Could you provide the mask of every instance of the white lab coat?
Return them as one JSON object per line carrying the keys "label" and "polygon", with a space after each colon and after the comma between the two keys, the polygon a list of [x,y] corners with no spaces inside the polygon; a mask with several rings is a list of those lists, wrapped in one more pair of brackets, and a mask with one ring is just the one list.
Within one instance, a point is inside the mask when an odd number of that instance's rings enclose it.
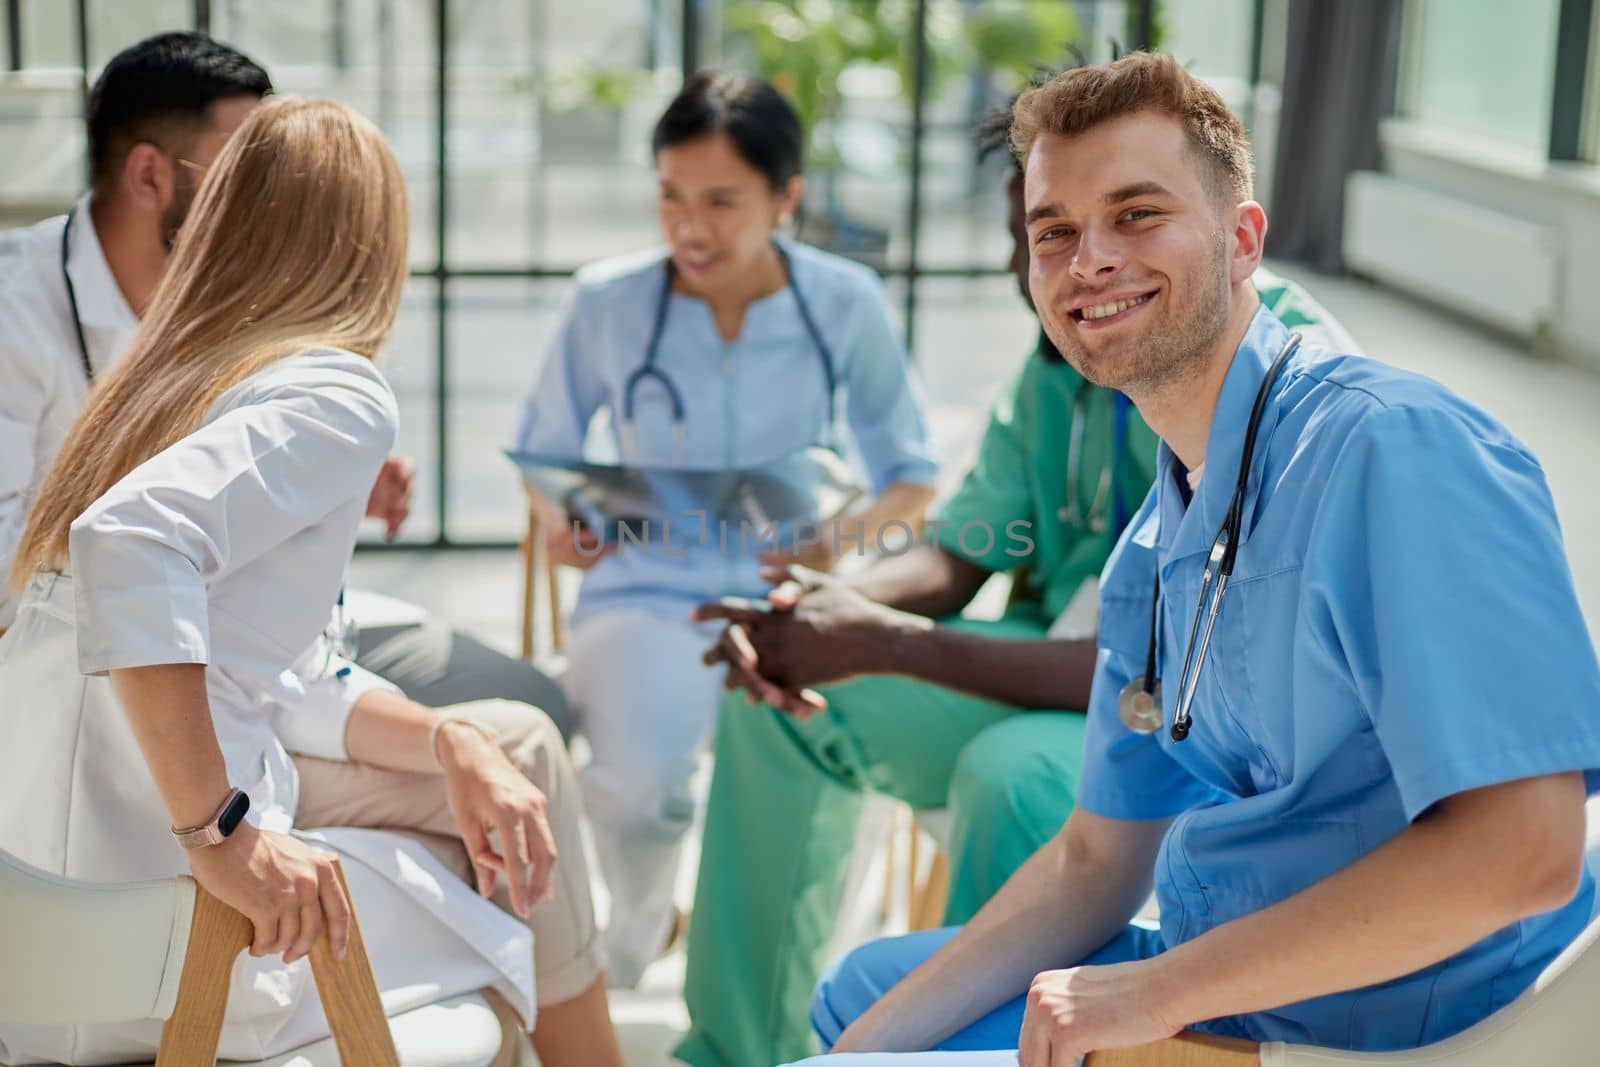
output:
{"label": "white lab coat", "polygon": [[[0,630],[9,625],[17,607],[6,591],[3,576],[9,574],[31,494],[49,469],[88,392],[62,268],[62,236],[65,218],[60,216],[0,235]],[[107,370],[138,325],[137,320],[110,272],[89,217],[88,196],[77,204],[68,262],[90,361],[97,375]]]}
{"label": "white lab coat", "polygon": [[[212,716],[231,782],[251,795],[250,819],[266,830],[293,828],[298,778],[287,751],[345,759],[343,715],[307,699],[293,665],[328,619],[376,471],[393,443],[396,415],[392,394],[371,362],[348,353],[323,350],[296,355],[228,391],[196,432],[132,471],[72,524],[70,575],[37,575],[23,598],[15,624],[0,642],[0,848],[54,874],[93,881],[126,881],[185,873],[185,856],[168,835],[168,816],[105,671],[138,665],[204,662]],[[348,858],[356,907],[390,1011],[492,983],[528,1018],[533,1018],[532,944],[526,927],[477,895],[406,838],[373,831],[329,830],[325,840]],[[293,966],[243,956],[236,970],[221,1055],[255,1060],[325,1033],[304,960]],[[153,1049],[157,1026],[39,1028],[0,1023],[0,1061],[120,1062]]]}
{"label": "white lab coat", "polygon": [[[89,391],[62,269],[62,238],[66,216],[57,216],[32,226],[0,233],[0,631],[11,624],[18,606],[7,590],[7,582],[32,496],[53,463]],[[107,264],[90,215],[90,197],[86,195],[76,205],[67,268],[72,278],[84,338],[96,377],[105,373],[121,355],[139,324]],[[321,633],[297,662],[296,676],[285,683],[300,688],[304,699],[317,702],[328,716],[343,717],[364,692],[396,687],[343,658],[331,655]]]}

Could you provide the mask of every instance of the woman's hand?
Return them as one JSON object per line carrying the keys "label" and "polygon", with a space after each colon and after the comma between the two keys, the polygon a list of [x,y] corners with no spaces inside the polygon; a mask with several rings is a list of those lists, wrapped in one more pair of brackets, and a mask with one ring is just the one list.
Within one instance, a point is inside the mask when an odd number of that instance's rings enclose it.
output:
{"label": "woman's hand", "polygon": [[587,571],[614,550],[613,544],[603,546],[594,532],[574,520],[562,509],[553,504],[525,482],[524,489],[538,522],[538,530],[551,560],[558,564]]}
{"label": "woman's hand", "polygon": [[602,559],[611,554],[615,546],[611,545],[602,546],[597,536],[586,526],[563,517],[553,521],[541,520],[540,527],[549,556],[555,563],[584,570],[590,569]]}
{"label": "woman's hand", "polygon": [[[552,896],[551,873],[558,856],[548,821],[546,796],[527,779],[483,732],[466,722],[450,722],[441,727],[436,738],[439,760],[445,774],[448,801],[477,877],[479,894],[487,898],[493,894],[499,875],[505,876],[514,913],[525,919],[534,904]],[[490,835],[498,837],[498,848]]]}
{"label": "woman's hand", "polygon": [[191,870],[200,885],[250,920],[255,930],[249,953],[257,957],[280,954],[286,964],[304,957],[325,930],[335,958],[343,959],[348,942],[351,907],[335,872],[334,857],[290,836],[258,829],[248,823],[241,823],[234,833],[221,843],[188,852]]}
{"label": "woman's hand", "polygon": [[382,520],[385,525],[385,540],[392,543],[409,514],[414,493],[415,463],[407,458],[391,454],[384,462],[369,496],[365,512],[365,516]]}

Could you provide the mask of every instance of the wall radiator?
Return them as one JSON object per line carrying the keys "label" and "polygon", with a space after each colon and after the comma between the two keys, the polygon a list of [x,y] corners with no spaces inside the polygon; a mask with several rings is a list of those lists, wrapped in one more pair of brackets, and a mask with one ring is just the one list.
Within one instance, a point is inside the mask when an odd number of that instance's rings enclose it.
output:
{"label": "wall radiator", "polygon": [[1346,182],[1342,247],[1345,260],[1352,270],[1515,334],[1538,339],[1556,316],[1563,279],[1562,237],[1555,228],[1485,208],[1385,174],[1356,171]]}

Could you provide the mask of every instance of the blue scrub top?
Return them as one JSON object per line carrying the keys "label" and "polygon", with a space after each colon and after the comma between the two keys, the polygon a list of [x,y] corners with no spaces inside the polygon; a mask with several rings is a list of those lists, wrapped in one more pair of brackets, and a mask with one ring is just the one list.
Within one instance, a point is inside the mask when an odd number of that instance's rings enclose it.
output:
{"label": "blue scrub top", "polygon": [[[863,469],[875,493],[898,481],[931,486],[939,469],[923,402],[892,319],[882,281],[868,267],[796,242],[779,240],[790,261],[792,277],[833,357],[838,381],[836,442],[827,441],[829,399],[821,355],[802,319],[792,286],[750,304],[736,340],[722,340],[707,302],[684,293],[671,293],[656,363],[675,383],[685,407],[684,440],[679,456],[668,392],[651,377],[635,388],[632,433],[623,432],[624,393],[628,378],[643,364],[664,281],[667,251],[660,249],[592,264],[577,272],[561,324],[524,406],[516,447],[555,456],[582,457],[592,419],[604,409],[609,412],[608,451],[625,463],[707,470],[744,468],[779,459],[813,444],[838,443]],[[673,528],[670,555],[657,544],[646,550],[623,548],[585,573],[579,604],[580,616],[609,602],[651,608],[679,619],[694,603],[724,595],[765,595],[755,554],[766,547],[752,533],[742,544],[739,529],[706,531]]]}
{"label": "blue scrub top", "polygon": [[[1102,578],[1101,641],[1078,804],[1098,815],[1129,819],[1175,817],[1155,869],[1164,943],[1170,947],[1299,892],[1372,851],[1445,796],[1495,783],[1580,769],[1594,793],[1600,761],[1600,670],[1576,597],[1549,491],[1536,458],[1497,421],[1432,381],[1379,363],[1305,344],[1285,367],[1265,409],[1245,506],[1241,548],[1199,684],[1189,739],[1131,733],[1117,717],[1118,691],[1145,668],[1154,567],[1161,569],[1160,670],[1167,725],[1173,718],[1182,658],[1208,552],[1234,491],[1245,425],[1260,381],[1288,335],[1281,322],[1263,308],[1237,351],[1219,397],[1201,484],[1187,508],[1178,488],[1183,469],[1163,445],[1156,483],[1108,562]],[[1207,1028],[1250,1038],[1369,1050],[1415,1047],[1456,1033],[1513,1000],[1587,923],[1594,888],[1589,873],[1569,905],[1507,927],[1446,961],[1386,984],[1208,1024]]]}

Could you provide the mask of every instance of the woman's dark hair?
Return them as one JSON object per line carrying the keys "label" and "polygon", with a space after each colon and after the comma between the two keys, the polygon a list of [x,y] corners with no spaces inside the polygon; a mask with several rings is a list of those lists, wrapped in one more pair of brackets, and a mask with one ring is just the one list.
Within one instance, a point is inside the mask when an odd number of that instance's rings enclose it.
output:
{"label": "woman's dark hair", "polygon": [[659,119],[652,136],[652,153],[721,131],[727,134],[739,155],[767,178],[774,190],[780,190],[803,168],[804,134],[796,112],[772,84],[754,76],[740,73],[702,72],[690,78]]}

